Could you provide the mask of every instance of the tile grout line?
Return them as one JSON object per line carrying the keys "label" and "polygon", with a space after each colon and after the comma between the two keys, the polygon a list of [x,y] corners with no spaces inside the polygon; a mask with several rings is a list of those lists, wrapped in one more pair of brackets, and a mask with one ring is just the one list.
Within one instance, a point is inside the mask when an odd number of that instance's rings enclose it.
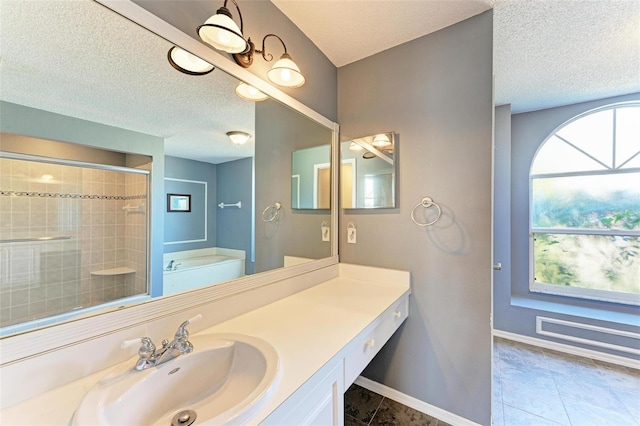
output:
{"label": "tile grout line", "polygon": [[568,422],[568,426],[572,426],[572,422],[566,407],[565,401],[558,385],[556,378],[557,374],[548,367],[548,356],[547,352],[543,348],[542,353],[545,363],[545,368],[550,372],[555,387],[559,397]]}
{"label": "tile grout line", "polygon": [[383,396],[375,411],[374,412],[374,413],[367,425],[368,426],[370,426],[378,412],[382,404],[386,397]]}

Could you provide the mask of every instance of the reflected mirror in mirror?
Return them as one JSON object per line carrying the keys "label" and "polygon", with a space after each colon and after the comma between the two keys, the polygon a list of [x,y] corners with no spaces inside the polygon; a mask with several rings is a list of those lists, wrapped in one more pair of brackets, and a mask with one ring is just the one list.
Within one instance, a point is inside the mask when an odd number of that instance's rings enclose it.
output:
{"label": "reflected mirror in mirror", "polygon": [[330,209],[331,170],[330,163],[331,152],[330,151],[330,145],[322,145],[311,148],[297,150],[292,153],[291,170],[291,204],[293,209]]}
{"label": "reflected mirror in mirror", "polygon": [[392,131],[341,142],[341,168],[340,172],[341,198],[341,207],[347,209],[395,208],[396,204],[398,163],[397,158],[397,139]]}
{"label": "reflected mirror in mirror", "polygon": [[[166,59],[173,44],[93,1],[57,2],[31,2],[3,0],[0,18],[4,43],[1,73],[3,87],[0,97],[0,151],[8,156],[20,154],[47,166],[23,169],[14,162],[26,162],[24,158],[3,159],[0,168],[0,239],[40,238],[24,250],[11,250],[24,242],[0,244],[0,299],[12,301],[0,307],[1,335],[7,335],[77,317],[130,305],[131,297],[147,300],[286,266],[289,258],[319,259],[332,256],[330,245],[320,240],[321,222],[331,220],[330,211],[319,214],[299,212],[293,215],[290,204],[290,160],[293,151],[332,143],[333,130],[272,99],[254,103],[235,95],[239,80],[217,69],[199,77],[178,72]],[[79,176],[75,161],[90,164],[88,170],[101,173],[104,179],[58,180],[59,171],[47,167],[59,166],[63,177]],[[167,194],[190,196],[190,211],[167,212]],[[141,176],[148,181],[145,191],[118,186],[129,175]],[[277,202],[283,205],[277,221],[265,222],[261,215],[264,209]],[[212,263],[231,267],[215,273],[200,274],[198,279],[180,274],[199,272]],[[226,133],[234,131],[249,133],[250,138],[243,146],[232,143]],[[121,157],[115,168],[126,177],[112,177],[109,156]],[[80,153],[84,148],[99,149],[83,159],[68,155],[69,151]],[[300,144],[300,135],[316,132],[318,136]],[[127,231],[128,221],[135,218],[139,232]],[[58,308],[52,318],[40,308]],[[25,33],[23,28],[39,28],[40,32]],[[48,210],[54,203],[60,209],[54,214]],[[51,240],[47,237],[67,237],[71,240]],[[104,272],[115,270],[124,273],[109,275]],[[138,283],[128,290],[126,282]],[[49,183],[40,181],[51,174]]]}

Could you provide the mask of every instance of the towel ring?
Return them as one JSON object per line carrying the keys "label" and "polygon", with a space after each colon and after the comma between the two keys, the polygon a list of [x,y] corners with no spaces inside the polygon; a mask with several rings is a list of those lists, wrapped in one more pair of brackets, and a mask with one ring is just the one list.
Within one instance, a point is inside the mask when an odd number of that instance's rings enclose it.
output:
{"label": "towel ring", "polygon": [[[433,201],[433,199],[429,197],[424,197],[413,209],[411,213],[411,218],[414,223],[419,226],[424,227],[432,225],[438,221],[441,217],[442,211],[439,205]],[[417,208],[422,206],[426,209],[435,206],[437,210],[437,217],[430,222],[424,223],[419,222],[416,220],[414,215]]]}
{"label": "towel ring", "polygon": [[280,212],[281,207],[282,207],[281,203],[277,202],[265,208],[262,214],[262,220],[265,222],[273,222],[278,216]]}

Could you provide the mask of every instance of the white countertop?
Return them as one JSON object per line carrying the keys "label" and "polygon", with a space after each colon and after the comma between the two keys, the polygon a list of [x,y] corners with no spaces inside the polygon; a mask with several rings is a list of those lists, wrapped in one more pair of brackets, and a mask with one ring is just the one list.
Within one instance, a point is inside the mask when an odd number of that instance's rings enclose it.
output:
{"label": "white countertop", "polygon": [[[223,332],[242,333],[262,338],[274,346],[280,357],[280,379],[268,401],[248,423],[256,424],[263,420],[325,364],[330,360],[374,320],[395,302],[409,291],[409,283],[382,283],[341,277],[329,281],[214,326],[196,334]],[[48,392],[0,412],[0,422],[4,425],[68,425],[75,409],[89,388],[108,372],[109,368]]]}

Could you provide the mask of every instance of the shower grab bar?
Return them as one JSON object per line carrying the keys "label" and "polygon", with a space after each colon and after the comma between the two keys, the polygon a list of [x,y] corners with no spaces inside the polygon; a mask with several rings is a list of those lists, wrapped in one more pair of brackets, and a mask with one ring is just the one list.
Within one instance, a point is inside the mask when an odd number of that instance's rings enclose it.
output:
{"label": "shower grab bar", "polygon": [[0,240],[0,243],[6,243],[27,242],[44,242],[48,241],[69,240],[74,238],[71,236],[60,236],[58,237],[44,237],[28,238],[6,239]]}

